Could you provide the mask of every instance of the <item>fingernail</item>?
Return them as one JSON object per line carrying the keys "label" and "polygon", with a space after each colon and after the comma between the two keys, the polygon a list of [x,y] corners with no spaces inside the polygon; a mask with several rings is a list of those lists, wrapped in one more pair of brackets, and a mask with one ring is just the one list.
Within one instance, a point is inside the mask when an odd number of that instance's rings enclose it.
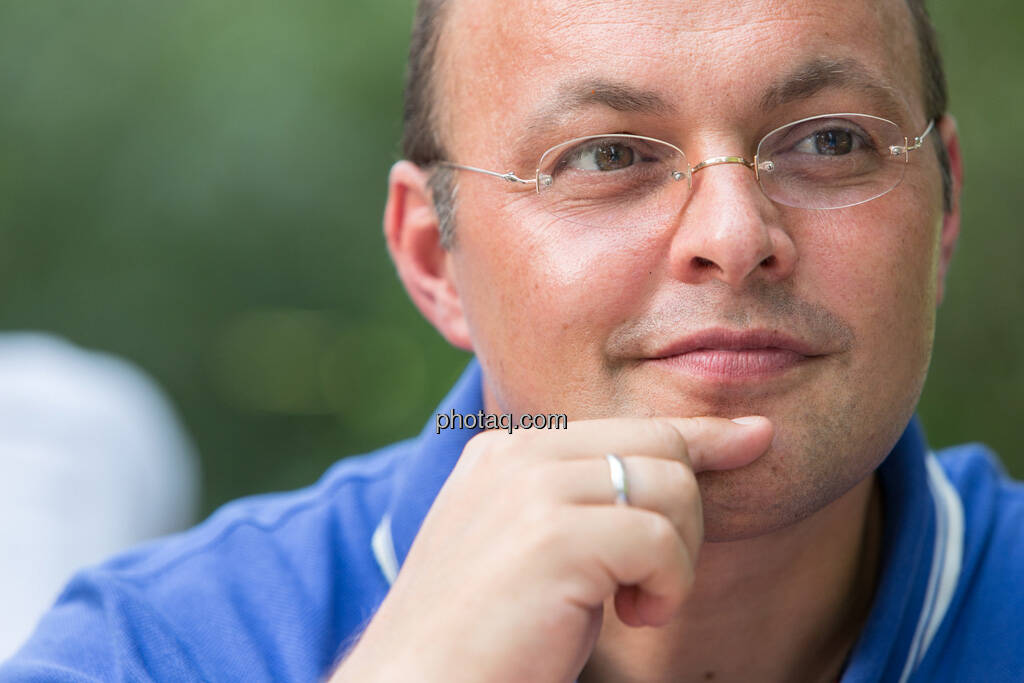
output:
{"label": "fingernail", "polygon": [[745,425],[751,425],[756,424],[765,419],[760,416],[746,416],[732,419],[731,421],[738,424]]}

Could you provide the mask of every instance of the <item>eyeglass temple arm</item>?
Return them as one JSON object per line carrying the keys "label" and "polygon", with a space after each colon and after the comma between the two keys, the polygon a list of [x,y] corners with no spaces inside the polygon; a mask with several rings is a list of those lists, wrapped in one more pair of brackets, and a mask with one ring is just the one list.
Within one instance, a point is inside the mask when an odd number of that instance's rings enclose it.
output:
{"label": "eyeglass temple arm", "polygon": [[909,156],[908,152],[919,149],[923,144],[924,140],[934,128],[935,123],[935,119],[932,119],[924,131],[911,142],[906,137],[904,146],[895,145],[890,147],[890,152],[893,157],[906,156],[907,161],[909,161]]}
{"label": "eyeglass temple arm", "polygon": [[521,184],[536,185],[537,179],[525,179],[518,177],[514,172],[500,173],[485,169],[443,161],[437,163],[438,166],[476,172],[485,174],[505,180],[509,182],[513,182]]}

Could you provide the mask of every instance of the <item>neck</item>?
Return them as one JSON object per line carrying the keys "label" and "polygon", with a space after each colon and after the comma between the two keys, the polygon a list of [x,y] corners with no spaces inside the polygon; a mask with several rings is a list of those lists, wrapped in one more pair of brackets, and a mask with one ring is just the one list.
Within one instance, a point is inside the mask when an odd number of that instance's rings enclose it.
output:
{"label": "neck", "polygon": [[706,543],[702,549],[693,590],[680,615],[669,625],[659,629],[631,629],[618,621],[612,604],[606,605],[601,636],[580,682],[619,681],[836,681],[866,619],[877,580],[881,540],[881,497],[874,475],[813,516],[779,532],[752,539],[727,543]]}

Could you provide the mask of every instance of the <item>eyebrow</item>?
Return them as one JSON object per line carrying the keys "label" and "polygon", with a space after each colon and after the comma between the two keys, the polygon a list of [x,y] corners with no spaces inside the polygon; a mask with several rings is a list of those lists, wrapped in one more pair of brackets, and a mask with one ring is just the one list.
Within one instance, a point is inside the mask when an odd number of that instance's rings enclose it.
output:
{"label": "eyebrow", "polygon": [[668,116],[676,114],[678,109],[673,104],[654,91],[641,89],[626,83],[602,79],[589,78],[571,82],[558,89],[558,95],[539,110],[528,117],[526,129],[532,131],[543,130],[574,113],[595,104],[602,105],[619,112],[641,113]]}
{"label": "eyebrow", "polygon": [[[904,100],[900,90],[886,83],[857,61],[817,58],[809,61],[771,84],[763,91],[760,101],[760,110],[765,113],[783,105],[809,98],[827,89],[851,88],[864,94],[885,114],[893,115],[905,111]],[[667,117],[677,115],[679,111],[675,104],[655,91],[639,88],[628,83],[600,78],[589,77],[570,81],[557,88],[557,95],[528,117],[519,143],[520,147],[532,135],[545,130],[581,110],[596,104],[621,112],[639,113]]]}
{"label": "eyebrow", "polygon": [[767,87],[762,95],[760,106],[764,113],[789,103],[809,98],[827,89],[851,88],[862,93],[872,100],[872,104],[882,108],[885,113],[891,114],[904,111],[905,103],[902,92],[872,73],[857,61],[849,59],[841,60],[818,58],[805,63]]}

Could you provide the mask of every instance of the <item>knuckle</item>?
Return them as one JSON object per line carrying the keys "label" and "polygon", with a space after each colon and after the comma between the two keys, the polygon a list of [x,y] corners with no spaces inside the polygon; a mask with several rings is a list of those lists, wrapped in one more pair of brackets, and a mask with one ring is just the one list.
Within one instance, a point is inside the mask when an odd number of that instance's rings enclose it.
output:
{"label": "knuckle", "polygon": [[660,552],[675,552],[680,542],[680,540],[675,525],[666,517],[660,514],[652,513],[648,519],[648,532],[649,538],[653,546]]}
{"label": "knuckle", "polygon": [[690,419],[697,425],[697,427],[702,430],[711,430],[716,428],[722,420],[721,418],[708,416],[697,416]]}
{"label": "knuckle", "polygon": [[682,602],[691,590],[696,579],[696,557],[683,548],[683,558],[678,575],[679,600]]}
{"label": "knuckle", "polygon": [[700,547],[703,537],[703,519],[701,514],[690,515],[680,523],[679,530],[681,542],[688,552],[696,552]]}
{"label": "knuckle", "polygon": [[669,461],[664,463],[664,470],[661,474],[668,487],[673,500],[683,501],[689,503],[700,497],[696,475],[690,467],[679,461]]}
{"label": "knuckle", "polygon": [[648,422],[648,429],[651,436],[658,445],[660,451],[669,456],[676,458],[686,454],[686,441],[678,429],[668,422],[660,419],[655,419]]}
{"label": "knuckle", "polygon": [[550,449],[550,444],[545,438],[548,434],[528,429],[520,429],[511,435],[499,430],[492,431],[495,438],[501,441],[499,445],[494,446],[513,456],[515,461],[523,461],[526,457],[541,454]]}
{"label": "knuckle", "polygon": [[674,532],[673,542],[680,543],[692,548],[699,545],[703,536],[703,520],[700,490],[696,476],[688,466],[677,461],[651,461],[650,480],[657,482],[658,491],[652,500],[652,509],[668,522]]}
{"label": "knuckle", "polygon": [[466,459],[469,465],[490,467],[496,464],[506,463],[517,459],[507,457],[510,450],[513,446],[505,433],[495,430],[486,430],[475,435],[469,440],[464,448],[461,460]]}
{"label": "knuckle", "polygon": [[496,445],[494,432],[487,430],[479,433],[470,438],[463,450],[463,457],[468,459],[473,462],[479,461],[485,459],[494,449]]}
{"label": "knuckle", "polygon": [[666,599],[674,612],[686,601],[695,581],[695,570],[688,553],[683,551],[679,564],[672,573],[673,580],[669,581],[666,588]]}
{"label": "knuckle", "polygon": [[521,540],[528,549],[524,557],[547,558],[558,556],[572,542],[572,535],[563,523],[558,522],[560,516],[556,507],[548,504],[535,504],[522,511],[519,527],[523,529]]}
{"label": "knuckle", "polygon": [[655,474],[662,487],[660,497],[663,505],[676,526],[681,529],[688,525],[691,519],[700,513],[700,493],[696,477],[690,468],[684,464],[677,461],[661,461]]}

